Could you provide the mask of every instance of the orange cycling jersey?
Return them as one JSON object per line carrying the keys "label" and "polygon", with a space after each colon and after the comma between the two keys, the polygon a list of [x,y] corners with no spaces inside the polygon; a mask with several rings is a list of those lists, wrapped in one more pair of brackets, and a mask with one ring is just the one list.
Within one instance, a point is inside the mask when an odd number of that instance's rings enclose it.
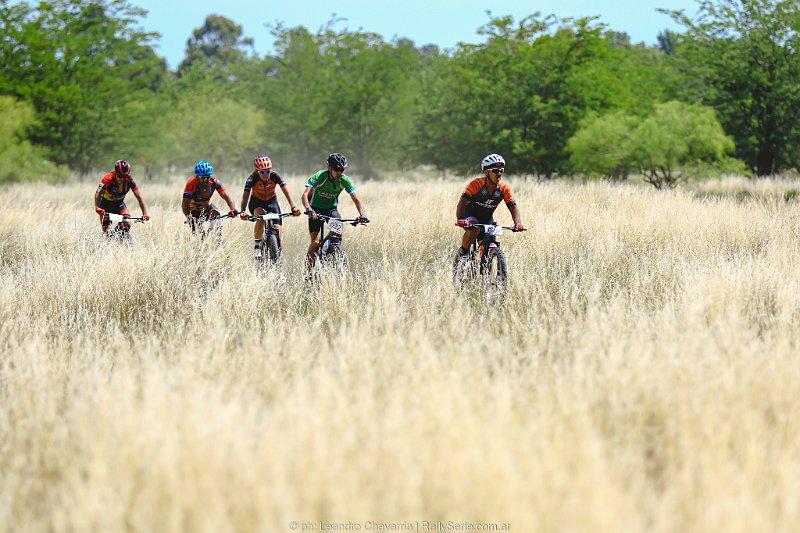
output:
{"label": "orange cycling jersey", "polygon": [[487,221],[491,219],[494,211],[503,200],[509,208],[517,204],[510,188],[505,182],[500,181],[491,193],[489,187],[490,183],[486,177],[480,177],[470,181],[461,197],[468,200],[466,211],[469,215],[476,217],[480,221]]}
{"label": "orange cycling jersey", "polygon": [[270,171],[268,179],[264,180],[260,179],[258,171],[254,171],[246,180],[244,191],[251,191],[252,197],[264,201],[268,201],[275,197],[276,193],[276,186],[283,187],[287,185],[278,173]]}
{"label": "orange cycling jersey", "polygon": [[101,197],[110,202],[119,203],[123,201],[125,196],[129,190],[138,191],[138,187],[132,176],[123,176],[120,182],[117,181],[115,172],[109,172],[103,176],[99,185],[102,190]]}
{"label": "orange cycling jersey", "polygon": [[197,176],[193,176],[187,183],[184,190],[183,196],[190,199],[190,211],[199,211],[204,210],[209,205],[211,197],[216,190],[220,193],[226,192],[224,186],[217,180],[209,177],[205,186],[201,185]]}

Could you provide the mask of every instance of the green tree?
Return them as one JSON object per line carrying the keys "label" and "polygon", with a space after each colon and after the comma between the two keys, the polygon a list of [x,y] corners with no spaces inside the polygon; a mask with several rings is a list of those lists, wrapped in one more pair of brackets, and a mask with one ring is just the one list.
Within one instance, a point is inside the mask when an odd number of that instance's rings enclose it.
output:
{"label": "green tree", "polygon": [[194,30],[191,37],[187,39],[185,57],[178,68],[178,75],[182,76],[194,69],[204,73],[212,72],[219,76],[225,77],[231,75],[230,66],[245,60],[253,54],[253,38],[244,37],[242,27],[224,16],[211,14],[207,16],[202,26]]}
{"label": "green tree", "polygon": [[800,124],[797,120],[800,110],[800,0],[699,0],[699,15],[693,21],[681,11],[666,12],[687,29],[675,49],[683,69],[696,80],[686,96],[715,107],[726,131],[732,132],[736,145],[735,154],[759,175],[769,175],[800,164]]}
{"label": "green tree", "polygon": [[592,18],[560,19],[535,13],[516,24],[511,16],[494,18],[478,32],[487,36],[487,42],[479,45],[460,45],[449,60],[436,65],[434,75],[424,77],[422,114],[419,121],[420,143],[417,155],[420,162],[431,162],[442,168],[466,171],[487,152],[503,153],[517,171],[549,176],[570,170],[566,144],[587,112],[649,107],[666,97],[664,79],[670,78],[664,56],[655,49],[631,45],[626,35],[606,30]]}
{"label": "green tree", "polygon": [[67,175],[67,169],[58,166],[46,160],[44,149],[35,146],[25,138],[25,130],[35,124],[35,112],[31,106],[7,96],[0,96],[0,183],[15,181],[42,179],[52,181],[57,181]]}
{"label": "green tree", "polygon": [[372,177],[378,168],[394,167],[408,162],[403,154],[414,132],[414,109],[422,52],[406,39],[388,43],[376,34],[333,29],[338,20],[333,20],[315,34],[302,27],[287,28],[279,24],[272,28],[276,51],[272,64],[275,69],[265,72],[263,84],[263,108],[268,110],[270,126],[266,134],[272,153],[287,167],[306,172],[323,164],[328,153],[335,151],[346,153],[357,171]]}
{"label": "green tree", "polygon": [[3,66],[0,82],[0,93],[11,95],[31,103],[36,110],[38,120],[29,130],[31,141],[48,147],[52,160],[84,173],[99,166],[107,166],[108,160],[116,157],[129,134],[135,130],[146,136],[150,126],[150,117],[122,114],[127,105],[153,92],[167,73],[165,61],[155,55],[149,43],[157,34],[142,32],[134,27],[135,21],[145,13],[121,0],[108,1],[54,0],[32,7],[26,2],[0,5],[0,62]]}
{"label": "green tree", "polygon": [[592,117],[584,121],[580,130],[569,140],[568,147],[572,154],[571,159],[576,169],[588,175],[598,175],[614,178],[623,178],[630,172],[639,172],[648,183],[659,189],[675,187],[680,181],[725,173],[743,173],[743,164],[727,155],[734,150],[734,142],[724,132],[711,107],[672,101],[656,105],[653,111],[643,118],[619,111],[600,117]]}
{"label": "green tree", "polygon": [[250,164],[255,154],[263,150],[262,128],[266,121],[264,113],[248,103],[193,94],[180,101],[172,110],[163,117],[159,125],[163,135],[160,148],[151,155],[154,160],[171,167],[176,167],[186,172],[190,172],[196,162],[202,159],[211,161],[217,171],[230,171]]}
{"label": "green tree", "polygon": [[583,120],[579,129],[569,140],[567,145],[573,170],[591,176],[600,176],[617,180],[625,180],[632,171],[637,170],[633,158],[634,146],[632,140],[633,133],[640,119],[623,111],[615,111],[602,116],[592,114]]}

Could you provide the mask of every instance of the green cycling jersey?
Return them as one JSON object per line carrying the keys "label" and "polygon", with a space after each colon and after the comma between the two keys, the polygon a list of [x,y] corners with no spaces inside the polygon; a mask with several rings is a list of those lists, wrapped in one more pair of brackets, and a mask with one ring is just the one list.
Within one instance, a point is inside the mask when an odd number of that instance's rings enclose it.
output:
{"label": "green cycling jersey", "polygon": [[312,198],[310,204],[312,208],[329,209],[336,207],[338,204],[338,196],[344,189],[349,194],[355,193],[356,188],[350,178],[344,174],[337,180],[330,179],[328,170],[323,170],[319,171],[309,178],[306,186],[314,189]]}

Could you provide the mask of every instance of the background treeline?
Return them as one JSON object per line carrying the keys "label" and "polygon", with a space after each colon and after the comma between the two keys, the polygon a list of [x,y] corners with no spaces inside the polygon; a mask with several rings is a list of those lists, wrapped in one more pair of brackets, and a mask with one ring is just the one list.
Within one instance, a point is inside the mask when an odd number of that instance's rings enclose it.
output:
{"label": "background treeline", "polygon": [[669,13],[685,31],[660,33],[657,45],[632,44],[626,34],[612,31],[595,18],[562,19],[537,13],[518,21],[510,17],[494,17],[478,30],[482,44],[462,44],[446,51],[401,38],[388,41],[374,33],[349,30],[337,19],[316,31],[278,24],[264,25],[274,40],[274,55],[258,56],[239,25],[223,16],[211,15],[188,38],[184,60],[173,72],[154,50],[159,35],[140,29],[145,12],[122,0],[56,0],[41,3],[0,1],[0,181],[61,178],[72,172],[84,174],[108,167],[117,158],[131,159],[139,175],[159,176],[174,171],[185,173],[197,159],[210,159],[218,169],[245,167],[256,153],[268,152],[285,172],[311,172],[331,150],[347,153],[357,173],[370,177],[422,165],[458,173],[474,172],[481,156],[494,150],[505,155],[513,172],[542,176],[576,174],[623,179],[635,172],[658,187],[671,186],[681,180],[724,172],[777,173],[800,166],[800,1],[736,0],[699,1],[695,19],[680,12]]}

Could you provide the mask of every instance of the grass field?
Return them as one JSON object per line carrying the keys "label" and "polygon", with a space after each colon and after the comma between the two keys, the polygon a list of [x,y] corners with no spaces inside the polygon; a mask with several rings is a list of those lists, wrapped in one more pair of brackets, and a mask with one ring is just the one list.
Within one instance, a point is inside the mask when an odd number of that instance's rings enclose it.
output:
{"label": "grass field", "polygon": [[[313,291],[303,282],[302,263],[307,241],[306,218],[285,220],[286,285],[279,285],[276,272],[258,273],[251,263],[252,223],[226,221],[224,248],[205,247],[190,237],[179,210],[182,183],[141,185],[154,220],[132,228],[137,243],[131,248],[103,243],[92,202],[95,183],[54,186],[21,185],[2,188],[0,211],[0,531],[289,531],[292,520],[307,527],[401,523],[509,524],[514,532],[553,531],[797,531],[800,525],[800,205],[782,200],[793,182],[727,179],[667,192],[629,185],[524,182],[509,176],[529,232],[504,236],[511,278],[505,308],[485,309],[477,297],[453,291],[449,270],[461,231],[453,226],[455,204],[466,181],[360,183],[359,191],[373,223],[345,233],[352,276],[326,279]],[[290,189],[298,199],[303,182],[293,178]],[[355,214],[351,201],[343,197],[343,215]],[[511,222],[506,208],[499,208],[499,221]],[[230,188],[238,202],[239,183]]]}

